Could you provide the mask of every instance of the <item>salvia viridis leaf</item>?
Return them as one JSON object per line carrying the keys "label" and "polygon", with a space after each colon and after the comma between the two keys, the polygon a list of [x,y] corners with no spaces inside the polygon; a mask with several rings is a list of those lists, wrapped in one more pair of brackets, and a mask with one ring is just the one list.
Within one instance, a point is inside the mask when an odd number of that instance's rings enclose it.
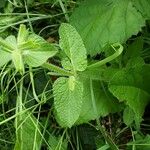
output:
{"label": "salvia viridis leaf", "polygon": [[72,76],[69,79],[64,77],[61,77],[56,80],[53,86],[54,100],[54,105],[56,112],[56,117],[59,124],[63,127],[72,127],[78,118],[80,114],[82,105],[82,104],[83,86],[81,82],[77,80]]}
{"label": "salvia viridis leaf", "polygon": [[8,52],[2,49],[2,47],[0,47],[0,67],[1,67],[7,63],[11,60],[11,54]]}
{"label": "salvia viridis leaf", "polygon": [[51,44],[46,41],[41,37],[35,34],[30,34],[27,39],[25,44],[21,45],[20,48],[21,48],[23,52],[24,62],[30,66],[33,67],[37,67],[41,65],[45,62],[46,62],[48,58],[52,57],[58,52],[56,47],[55,47]]}
{"label": "salvia viridis leaf", "polygon": [[59,44],[61,48],[66,54],[68,58],[69,58],[74,71],[84,71],[86,69],[87,65],[86,50],[84,45],[82,39],[79,34],[74,27],[73,28],[70,24],[64,23],[62,23],[59,29],[60,40]]}
{"label": "salvia viridis leaf", "polygon": [[5,39],[0,38],[0,53],[2,58],[0,62],[0,66],[2,66],[8,62],[8,61],[12,60],[16,70],[23,74],[24,71],[24,65],[26,64],[32,67],[37,67],[43,64],[47,61],[47,59],[54,56],[57,52],[57,48],[53,46],[53,45],[49,43],[41,37],[33,33],[29,33],[25,25],[20,25],[20,26],[17,38],[15,36],[11,35],[9,36]]}

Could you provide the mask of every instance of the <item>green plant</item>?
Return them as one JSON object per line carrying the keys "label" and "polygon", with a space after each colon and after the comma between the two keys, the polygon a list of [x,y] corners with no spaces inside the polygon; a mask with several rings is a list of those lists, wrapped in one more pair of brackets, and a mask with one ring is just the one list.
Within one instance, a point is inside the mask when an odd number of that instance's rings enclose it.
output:
{"label": "green plant", "polygon": [[[149,83],[150,79],[149,51],[149,26],[146,22],[149,18],[149,11],[150,4],[148,0],[143,0],[141,6],[139,1],[129,0],[87,0],[79,3],[79,7],[75,9],[69,18],[67,12],[68,4],[72,10],[72,1],[60,1],[57,3],[47,1],[43,2],[15,1],[4,4],[2,8],[8,5],[6,11],[12,12],[8,16],[3,15],[4,23],[0,24],[0,29],[5,35],[6,31],[9,35],[0,37],[0,80],[1,78],[0,104],[2,107],[0,125],[5,128],[10,132],[15,130],[15,140],[14,133],[10,136],[12,140],[12,146],[16,150],[24,150],[29,149],[38,150],[44,148],[51,150],[79,149],[88,149],[83,143],[90,142],[91,149],[109,149],[116,150],[121,148],[126,149],[132,149],[149,148],[149,133],[145,136],[141,128],[142,123],[145,110],[149,103],[150,97],[150,87]],[[36,18],[30,18],[33,14],[28,13],[28,8],[32,8],[37,5],[42,5],[46,4],[60,4],[60,9],[63,13],[64,17],[70,23],[61,23],[58,31],[59,35],[59,43],[50,43],[39,35],[34,33],[33,20],[39,19],[54,18],[51,16],[40,15]],[[17,22],[24,17],[11,17],[15,8],[23,8],[24,4],[27,17],[27,19]],[[79,131],[83,126],[83,130],[94,128],[92,132],[88,131],[89,136],[93,137],[94,144],[89,139],[80,138],[87,133]],[[118,138],[128,130],[130,135],[126,142],[126,147]],[[12,25],[15,31],[10,33],[8,28]],[[109,126],[103,122],[107,121],[107,116],[109,121]],[[8,26],[4,19],[12,23]],[[30,29],[23,23],[28,22]],[[38,33],[41,33],[48,28],[46,27]],[[13,26],[20,24],[19,29]],[[5,112],[6,108],[8,105],[7,112]],[[44,110],[44,116],[41,115]]]}

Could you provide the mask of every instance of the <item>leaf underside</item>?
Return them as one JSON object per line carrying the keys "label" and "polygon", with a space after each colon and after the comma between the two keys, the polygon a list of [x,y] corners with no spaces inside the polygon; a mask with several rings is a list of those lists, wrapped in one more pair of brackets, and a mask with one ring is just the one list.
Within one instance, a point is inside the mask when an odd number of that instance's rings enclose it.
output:
{"label": "leaf underside", "polygon": [[[61,48],[66,54],[67,56],[70,60],[72,67],[74,71],[84,71],[86,68],[87,67],[86,50],[84,45],[82,39],[78,33],[75,29],[75,28],[68,24],[64,23],[60,26],[59,30],[60,40],[60,42],[59,43]],[[67,67],[66,69],[68,69]]]}
{"label": "leaf underside", "polygon": [[70,79],[64,77],[60,77],[62,78],[57,79],[54,84],[53,86],[54,98],[54,105],[56,112],[57,117],[57,121],[59,122],[62,127],[70,127],[75,123],[78,118],[80,114],[82,104],[82,100],[83,88],[82,83],[81,83],[78,81]]}

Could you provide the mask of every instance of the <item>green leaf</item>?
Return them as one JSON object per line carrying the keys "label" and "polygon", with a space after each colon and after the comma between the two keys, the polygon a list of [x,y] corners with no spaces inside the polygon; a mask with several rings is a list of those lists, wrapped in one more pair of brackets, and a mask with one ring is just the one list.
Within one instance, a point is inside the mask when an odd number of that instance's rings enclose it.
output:
{"label": "green leaf", "polygon": [[139,10],[146,19],[149,19],[150,17],[150,10],[149,12],[150,8],[150,1],[148,0],[132,0],[137,10]]}
{"label": "green leaf", "polygon": [[[5,40],[7,44],[8,46],[9,44],[10,50],[16,50],[17,48],[17,44],[16,37],[12,35],[11,35],[9,36],[5,39]],[[6,48],[7,48],[7,47],[6,46]]]}
{"label": "green leaf", "polygon": [[57,53],[57,49],[52,45],[46,41],[41,37],[35,34],[30,34],[25,44],[20,45],[20,50],[21,48],[23,52],[23,56],[24,62],[30,66],[35,67],[37,67],[41,65],[45,62],[46,62],[48,58],[52,57]]}
{"label": "green leaf", "polygon": [[[9,39],[14,38],[11,36],[11,38],[10,37],[9,35],[5,40],[1,38],[0,39],[0,45],[3,49],[4,50],[8,52],[10,52],[14,50],[14,48],[13,50],[14,46],[12,48],[12,41],[14,41]],[[9,44],[9,42],[10,42],[10,43]]]}
{"label": "green leaf", "polygon": [[68,57],[64,57],[63,59],[62,57],[61,63],[63,68],[67,70],[72,70],[73,69],[70,61]]}
{"label": "green leaf", "polygon": [[134,43],[129,44],[126,50],[126,52],[124,56],[123,57],[123,58],[126,63],[129,59],[133,58],[142,56],[141,55],[141,54],[143,47],[144,41],[142,37],[138,37],[132,42]]}
{"label": "green leaf", "polygon": [[133,123],[134,119],[134,116],[135,114],[131,108],[127,106],[124,111],[123,114],[123,122],[128,126],[129,126]]}
{"label": "green leaf", "polygon": [[70,21],[71,23],[77,30],[81,36],[85,44],[88,54],[94,55],[101,52],[107,44],[110,44],[118,42],[121,43],[125,42],[127,39],[133,35],[135,35],[140,31],[142,26],[144,26],[144,20],[139,12],[133,7],[133,3],[129,0],[87,0],[83,2],[82,2],[80,6],[76,9],[71,17]]}
{"label": "green leaf", "polygon": [[144,80],[142,76],[140,75],[139,70],[137,71],[136,72],[137,68],[133,69],[132,67],[132,69],[128,69],[119,71],[115,74],[110,82],[109,87],[110,92],[116,97],[117,97],[119,101],[125,101],[126,104],[132,109],[135,114],[135,119],[139,124],[142,120],[142,117],[146,106],[150,97],[149,93],[146,91],[144,86],[143,83]]}
{"label": "green leaf", "polygon": [[0,46],[0,58],[1,56],[0,61],[0,67],[1,67],[7,63],[11,60],[11,54],[10,53],[3,50],[2,49]]}
{"label": "green leaf", "polygon": [[[47,59],[53,56],[57,53],[57,49],[52,45],[46,41],[41,37],[35,34],[29,34],[27,29],[26,29],[25,25],[21,25],[19,31],[17,39],[16,40],[15,36],[8,36],[4,41],[1,37],[0,40],[1,51],[0,52],[2,59],[0,63],[0,66],[5,65],[3,64],[7,63],[11,58],[13,62],[17,71],[20,71],[20,73],[24,73],[24,64],[27,64],[32,67],[37,67],[41,65],[47,61]],[[4,61],[3,59],[6,57],[6,58]]]}
{"label": "green leaf", "polygon": [[56,80],[53,86],[54,98],[54,105],[56,112],[57,117],[57,121],[62,125],[60,126],[66,127],[70,127],[75,123],[79,116],[81,111],[82,103],[83,88],[82,83],[78,81],[72,76],[68,78],[70,79],[63,77],[61,77]]}
{"label": "green leaf", "polygon": [[17,137],[14,150],[32,150],[32,149],[36,150],[40,150],[41,144],[41,136],[39,132],[40,132],[40,129],[38,125],[37,126],[37,121],[35,117],[32,114],[31,116],[31,112],[26,112],[21,115],[21,120],[17,122],[18,126],[20,126],[17,130]]}
{"label": "green leaf", "polygon": [[85,70],[87,66],[86,51],[85,47],[83,43],[82,39],[76,30],[71,25],[65,23],[61,24],[61,25],[59,29],[60,41],[60,46],[63,51],[64,49],[64,51],[66,54],[70,59],[70,61],[75,72],[76,71],[83,71]]}
{"label": "green leaf", "polygon": [[145,62],[144,62],[143,58],[139,57],[134,57],[136,58],[129,59],[126,66],[128,68],[135,68],[139,69],[144,66]]}
{"label": "green leaf", "polygon": [[110,113],[117,112],[121,110],[122,108],[121,104],[118,103],[115,98],[112,97],[112,96],[107,89],[105,89],[104,85],[102,85],[100,81],[93,81],[93,90],[95,98],[95,100],[97,108],[98,114],[95,113],[92,103],[91,97],[90,80],[87,78],[82,78],[81,80],[83,83],[84,90],[83,93],[83,104],[81,110],[80,116],[76,123],[76,124],[87,123],[88,121],[96,119],[98,117],[103,117],[109,114]]}

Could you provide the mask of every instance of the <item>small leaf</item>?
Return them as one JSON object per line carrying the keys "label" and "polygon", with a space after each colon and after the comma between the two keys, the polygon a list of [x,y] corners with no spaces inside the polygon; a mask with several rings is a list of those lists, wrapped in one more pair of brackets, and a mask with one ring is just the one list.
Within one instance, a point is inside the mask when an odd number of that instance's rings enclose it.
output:
{"label": "small leaf", "polygon": [[0,61],[0,67],[1,67],[7,63],[11,60],[11,53],[7,52],[3,50],[2,49],[0,46],[0,58],[1,56]]}
{"label": "small leaf", "polygon": [[8,36],[5,40],[8,46],[9,44],[11,48],[10,50],[13,49],[13,50],[17,49],[17,44],[16,37],[12,35]]}
{"label": "small leaf", "polygon": [[9,39],[11,39],[9,37],[5,38],[8,40],[8,42],[0,37],[0,45],[3,49],[4,50],[10,52],[14,50],[13,48],[15,47],[12,47],[12,43],[10,42],[9,44]]}
{"label": "small leaf", "polygon": [[54,84],[53,86],[54,98],[54,106],[56,110],[57,120],[61,125],[61,126],[66,127],[73,127],[71,126],[75,123],[79,116],[81,111],[82,103],[83,87],[82,83],[78,81],[73,77],[67,78],[62,77],[58,79],[57,79]]}
{"label": "small leaf", "polygon": [[20,44],[20,48],[21,48],[23,52],[23,56],[24,62],[30,66],[35,67],[37,67],[41,65],[45,62],[46,62],[48,58],[52,57],[57,53],[57,49],[52,45],[46,41],[41,37],[35,34],[31,34],[28,38],[28,39],[25,44],[21,45]]}
{"label": "small leaf", "polygon": [[74,71],[83,71],[85,70],[87,66],[86,51],[85,47],[83,43],[82,39],[76,30],[71,25],[65,23],[61,24],[61,25],[59,29],[60,41],[60,46],[63,51],[64,49],[64,51],[66,54],[70,59],[70,61],[74,69]]}
{"label": "small leaf", "polygon": [[24,62],[30,66],[35,67],[37,67],[41,65],[47,61],[47,59],[55,55],[56,54],[56,50],[55,52],[53,51],[47,51],[43,52],[39,51],[40,52],[32,51],[27,51],[27,50],[23,52],[23,54]]}

